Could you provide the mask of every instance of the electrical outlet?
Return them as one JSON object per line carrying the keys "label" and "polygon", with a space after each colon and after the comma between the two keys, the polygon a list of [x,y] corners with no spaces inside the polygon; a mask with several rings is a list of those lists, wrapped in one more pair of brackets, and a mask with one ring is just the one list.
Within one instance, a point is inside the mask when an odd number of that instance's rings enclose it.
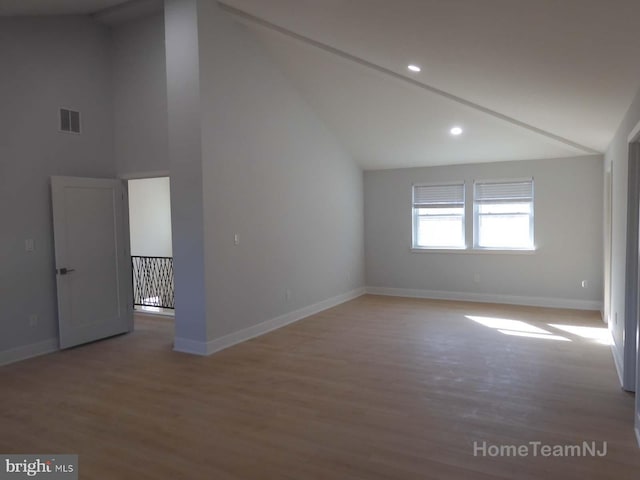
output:
{"label": "electrical outlet", "polygon": [[34,313],[29,315],[29,324],[30,328],[36,328],[38,323],[38,315]]}
{"label": "electrical outlet", "polygon": [[234,245],[237,246],[239,245],[240,241],[239,234],[235,234],[234,237]]}
{"label": "electrical outlet", "polygon": [[288,303],[290,301],[292,293],[290,289],[286,289],[285,294],[285,299]]}
{"label": "electrical outlet", "polygon": [[588,288],[588,281],[586,280],[582,280],[581,284],[582,288]]}
{"label": "electrical outlet", "polygon": [[480,283],[480,275],[479,273],[475,273],[474,276],[474,282],[476,283]]}
{"label": "electrical outlet", "polygon": [[27,252],[31,252],[35,251],[35,243],[33,239],[26,239],[25,242],[25,251]]}

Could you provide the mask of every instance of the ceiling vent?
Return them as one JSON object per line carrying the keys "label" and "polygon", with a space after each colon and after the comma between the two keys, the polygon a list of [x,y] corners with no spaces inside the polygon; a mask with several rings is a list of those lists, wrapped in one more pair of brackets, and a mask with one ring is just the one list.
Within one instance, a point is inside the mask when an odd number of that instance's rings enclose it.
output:
{"label": "ceiling vent", "polygon": [[80,112],[71,110],[70,109],[60,108],[60,131],[62,132],[80,134]]}

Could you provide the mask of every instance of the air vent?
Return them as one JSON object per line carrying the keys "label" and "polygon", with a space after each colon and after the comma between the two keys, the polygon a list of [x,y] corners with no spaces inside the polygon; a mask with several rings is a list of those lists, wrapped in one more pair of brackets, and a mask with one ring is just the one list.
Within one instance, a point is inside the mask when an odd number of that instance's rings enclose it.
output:
{"label": "air vent", "polygon": [[62,108],[60,110],[60,131],[62,132],[80,134],[80,112]]}

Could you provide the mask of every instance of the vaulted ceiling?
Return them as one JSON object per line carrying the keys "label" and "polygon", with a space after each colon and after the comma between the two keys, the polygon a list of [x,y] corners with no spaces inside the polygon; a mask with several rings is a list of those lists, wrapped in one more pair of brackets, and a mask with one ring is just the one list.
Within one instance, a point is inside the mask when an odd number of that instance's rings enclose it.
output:
{"label": "vaulted ceiling", "polygon": [[[604,152],[640,85],[640,63],[637,59],[637,47],[640,43],[640,1],[633,0],[223,0],[223,7],[255,35],[293,84],[364,169],[560,157]],[[1,0],[0,13],[88,13],[111,7],[123,0]],[[448,133],[454,125],[465,130],[456,138]],[[421,73],[407,71],[409,63],[421,66]]]}
{"label": "vaulted ceiling", "polygon": [[[382,168],[534,158],[552,158],[604,152],[640,85],[640,62],[635,60],[640,39],[640,2],[631,0],[433,0],[224,0],[227,10],[255,32],[286,73],[364,168]],[[456,124],[464,128],[464,134],[452,138],[448,130]],[[418,64],[423,70],[416,74],[406,69],[409,64]]]}
{"label": "vaulted ceiling", "polygon": [[129,0],[0,0],[0,15],[57,15],[80,14],[89,14],[125,3]]}

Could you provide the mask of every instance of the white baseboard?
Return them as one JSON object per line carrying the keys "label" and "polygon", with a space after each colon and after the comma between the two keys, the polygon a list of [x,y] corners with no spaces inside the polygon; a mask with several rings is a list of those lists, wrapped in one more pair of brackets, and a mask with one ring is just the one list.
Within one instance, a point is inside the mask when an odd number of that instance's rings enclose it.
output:
{"label": "white baseboard", "polygon": [[174,340],[174,351],[192,354],[199,355],[208,355],[207,350],[207,342],[203,342],[182,338],[176,337]]}
{"label": "white baseboard", "polygon": [[576,309],[581,310],[591,310],[598,311],[602,309],[602,302],[585,300],[569,299],[546,297],[536,297],[464,292],[438,291],[411,289],[367,286],[366,293],[374,295],[396,296],[403,297],[476,302],[529,306]]}
{"label": "white baseboard", "polygon": [[5,365],[38,356],[54,352],[59,350],[58,338],[52,338],[36,343],[22,346],[6,350],[0,352],[0,366]]}
{"label": "white baseboard", "polygon": [[624,383],[623,370],[622,361],[617,352],[617,348],[614,341],[611,346],[611,351],[614,361],[615,368],[618,375],[620,384],[623,389],[624,387]]}
{"label": "white baseboard", "polygon": [[639,448],[640,446],[640,427],[636,427],[635,430],[636,437]]}
{"label": "white baseboard", "polygon": [[365,288],[359,288],[349,292],[336,296],[303,308],[260,323],[255,325],[207,342],[201,342],[180,338],[176,338],[174,344],[174,350],[181,352],[199,355],[209,355],[255,337],[262,335],[300,320],[325,310],[341,304],[365,294]]}
{"label": "white baseboard", "polygon": [[625,378],[626,373],[624,369],[625,362],[624,362],[623,358],[619,353],[619,349],[615,343],[615,337],[611,346],[611,351],[614,361],[614,363],[621,387],[624,391],[629,392],[636,392],[636,387],[635,376],[631,375],[627,375],[633,378]]}

